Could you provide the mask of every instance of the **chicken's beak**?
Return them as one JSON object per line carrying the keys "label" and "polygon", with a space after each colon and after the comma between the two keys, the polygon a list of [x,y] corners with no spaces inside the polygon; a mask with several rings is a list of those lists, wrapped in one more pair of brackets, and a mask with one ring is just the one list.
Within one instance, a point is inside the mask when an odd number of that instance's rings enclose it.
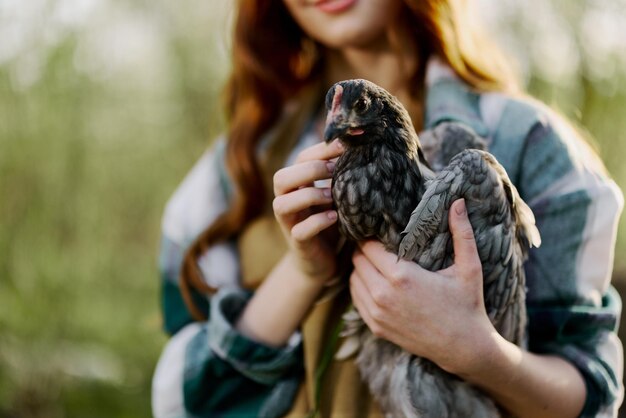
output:
{"label": "chicken's beak", "polygon": [[336,121],[332,121],[327,124],[324,133],[324,141],[328,143],[337,138],[344,136],[349,128],[350,127],[341,122]]}
{"label": "chicken's beak", "polygon": [[348,141],[352,141],[347,139],[349,137],[355,137],[363,134],[366,131],[362,128],[358,127],[353,127],[349,122],[345,122],[345,118],[341,117],[336,121],[334,120],[329,122],[326,126],[324,134],[324,141],[328,143],[337,138],[339,138],[343,142]]}

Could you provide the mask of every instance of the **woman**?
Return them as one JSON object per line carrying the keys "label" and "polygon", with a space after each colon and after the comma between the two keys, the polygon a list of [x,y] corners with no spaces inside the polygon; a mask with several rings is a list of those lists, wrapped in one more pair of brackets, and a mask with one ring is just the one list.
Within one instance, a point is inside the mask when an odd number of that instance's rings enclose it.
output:
{"label": "woman", "polygon": [[[230,121],[227,136],[204,155],[168,203],[164,218],[162,255],[163,297],[166,330],[173,335],[160,360],[153,383],[153,408],[156,416],[301,416],[314,410],[324,416],[380,416],[380,411],[362,383],[352,361],[333,361],[332,343],[339,318],[351,299],[373,332],[478,386],[507,411],[518,417],[615,416],[622,397],[622,347],[614,331],[620,311],[619,298],[609,285],[617,218],[623,198],[584,143],[548,109],[521,97],[516,82],[501,56],[467,17],[471,2],[462,0],[242,0],[236,22],[232,73],[227,92]],[[338,276],[336,216],[325,180],[332,176],[334,158],[341,154],[340,144],[320,144],[323,117],[322,98],[330,84],[348,78],[367,78],[395,94],[409,109],[417,130],[429,128],[444,120],[461,120],[490,141],[490,147],[535,213],[543,242],[527,263],[529,326],[529,351],[510,344],[494,331],[482,306],[482,275],[473,235],[462,201],[454,203],[449,220],[455,251],[455,265],[441,272],[429,272],[412,263],[399,262],[376,242],[363,242],[350,258],[354,266],[347,285]]]}

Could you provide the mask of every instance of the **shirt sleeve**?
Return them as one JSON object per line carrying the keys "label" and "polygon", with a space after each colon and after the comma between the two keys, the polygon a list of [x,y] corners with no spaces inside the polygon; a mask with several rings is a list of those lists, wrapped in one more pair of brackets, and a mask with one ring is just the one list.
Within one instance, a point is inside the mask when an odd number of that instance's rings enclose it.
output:
{"label": "shirt sleeve", "polygon": [[302,372],[302,345],[298,335],[291,339],[286,346],[277,348],[260,344],[241,335],[234,327],[234,322],[247,303],[251,294],[237,289],[221,289],[211,299],[210,320],[205,323],[192,323],[187,325],[171,338],[161,356],[153,379],[152,398],[153,413],[155,417],[214,416],[251,416],[278,417],[288,411],[297,392]]}
{"label": "shirt sleeve", "polygon": [[283,347],[269,347],[249,339],[239,333],[233,325],[247,303],[250,293],[238,288],[239,275],[237,254],[234,243],[224,243],[211,248],[197,261],[207,282],[220,290],[210,298],[195,293],[194,297],[198,306],[206,312],[209,320],[203,323],[193,322],[180,295],[178,276],[184,252],[194,238],[228,208],[228,194],[224,175],[220,171],[222,145],[218,142],[216,146],[203,155],[176,191],[166,206],[162,227],[163,231],[159,263],[161,278],[161,296],[165,330],[171,337],[161,355],[153,378],[152,393],[152,408],[155,417],[222,416],[280,416],[288,410],[295,396],[302,371],[302,345],[298,333]]}
{"label": "shirt sleeve", "polygon": [[[185,251],[197,236],[228,209],[229,200],[227,178],[223,164],[223,157],[225,146],[224,140],[220,137],[213,147],[206,151],[186,176],[167,203],[162,220],[162,234],[159,258],[159,267],[161,282],[161,302],[165,330],[171,335],[192,321],[179,290],[178,276]],[[213,287],[236,286],[239,275],[237,257],[234,243],[226,242],[214,246],[205,253],[198,262],[206,282]],[[192,297],[199,308],[208,314],[208,303],[205,297],[193,292]]]}
{"label": "shirt sleeve", "polygon": [[542,239],[541,247],[532,250],[525,266],[528,286],[527,302],[529,318],[529,349],[534,352],[547,353],[563,357],[577,367],[586,382],[587,398],[581,417],[615,417],[623,396],[622,378],[623,362],[622,345],[616,334],[621,308],[621,298],[610,285],[618,218],[623,206],[623,198],[615,183],[603,174],[600,166],[593,163],[594,157],[582,140],[555,117],[537,120],[528,133],[520,162],[518,186],[521,195],[533,210]]}

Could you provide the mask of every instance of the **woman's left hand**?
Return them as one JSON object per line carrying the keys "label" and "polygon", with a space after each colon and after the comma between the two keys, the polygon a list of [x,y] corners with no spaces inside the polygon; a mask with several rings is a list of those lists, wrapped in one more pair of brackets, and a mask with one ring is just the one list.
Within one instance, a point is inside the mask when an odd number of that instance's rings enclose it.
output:
{"label": "woman's left hand", "polygon": [[496,332],[489,320],[484,306],[482,269],[471,225],[468,218],[463,200],[457,200],[451,207],[449,218],[450,229],[452,234],[455,257],[454,264],[448,268],[435,272],[427,271],[415,263],[403,260],[398,261],[397,255],[387,252],[378,241],[370,241],[363,243],[353,256],[354,270],[350,279],[350,288],[354,304],[368,326],[376,336],[390,341],[412,353],[429,359],[451,373],[466,374],[486,360],[484,354],[489,352],[489,345],[493,340],[492,335]]}

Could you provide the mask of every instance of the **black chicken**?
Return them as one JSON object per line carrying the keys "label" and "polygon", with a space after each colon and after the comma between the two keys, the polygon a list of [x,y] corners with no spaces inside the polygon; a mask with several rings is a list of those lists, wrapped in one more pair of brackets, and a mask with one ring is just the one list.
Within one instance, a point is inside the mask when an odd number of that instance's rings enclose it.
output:
{"label": "black chicken", "polygon": [[[485,148],[485,142],[460,123],[444,123],[429,133],[429,153],[442,171],[435,174],[427,164],[408,113],[398,100],[382,88],[366,80],[348,80],[336,84],[327,92],[326,105],[328,113],[324,135],[326,142],[338,138],[346,149],[337,161],[332,184],[333,199],[338,211],[339,229],[350,240],[378,239],[386,249],[404,259],[417,261],[424,268],[435,271],[453,264],[452,244],[447,221],[450,204],[461,197],[465,199],[483,268],[485,305],[489,316],[496,329],[508,340],[519,345],[525,344],[526,313],[525,306],[525,280],[522,265],[529,247],[541,243],[532,212],[519,196],[503,168],[492,155],[483,150],[466,148]],[[357,363],[362,376],[388,417],[500,417],[500,412],[491,399],[475,388],[441,369],[426,359],[414,356],[391,343],[375,337],[364,325],[355,311],[345,314],[347,341],[358,341]]]}

